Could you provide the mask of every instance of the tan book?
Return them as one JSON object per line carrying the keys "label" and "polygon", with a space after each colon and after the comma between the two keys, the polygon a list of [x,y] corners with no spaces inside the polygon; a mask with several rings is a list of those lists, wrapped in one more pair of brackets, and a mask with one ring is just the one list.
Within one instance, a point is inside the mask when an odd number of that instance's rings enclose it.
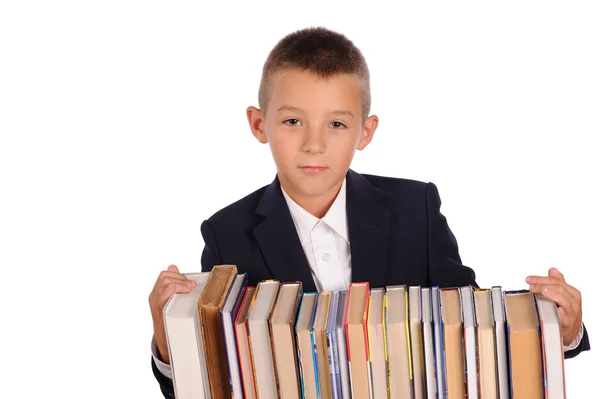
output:
{"label": "tan book", "polygon": [[256,391],[254,379],[254,374],[250,350],[249,333],[247,321],[248,311],[253,300],[257,288],[253,286],[247,287],[235,321],[235,328],[242,383],[244,392],[245,399],[256,399]]}
{"label": "tan book", "polygon": [[369,350],[372,375],[372,381],[374,398],[388,398],[388,376],[383,317],[384,307],[384,300],[385,288],[372,288],[370,296],[368,318],[368,332]]}
{"label": "tan book", "polygon": [[461,300],[458,288],[440,289],[443,337],[443,342],[445,354],[445,363],[444,367],[445,373],[447,399],[464,399],[466,394],[465,389],[465,369],[463,355],[463,327],[461,309]]}
{"label": "tan book", "polygon": [[251,357],[254,371],[255,383],[257,395],[260,399],[277,399],[278,393],[272,350],[271,340],[269,328],[269,321],[279,288],[281,282],[274,280],[259,281],[253,301],[248,312],[248,323]]}
{"label": "tan book", "polygon": [[371,377],[368,348],[367,325],[367,315],[369,303],[370,289],[368,281],[367,282],[351,283],[349,287],[348,306],[345,325],[347,337],[348,357],[350,368],[352,395],[355,398],[367,399],[371,398]]}
{"label": "tan book", "polygon": [[426,392],[424,358],[423,351],[422,328],[421,301],[421,286],[411,286],[409,289],[409,309],[410,331],[411,359],[413,374],[414,399],[424,399]]}
{"label": "tan book", "polygon": [[504,293],[508,335],[510,380],[513,399],[540,399],[544,398],[542,376],[541,348],[538,319],[533,294],[528,291],[508,291]]}
{"label": "tan book", "polygon": [[332,394],[331,379],[328,347],[326,331],[331,301],[331,292],[321,291],[318,296],[314,319],[311,330],[311,337],[314,349],[314,355],[316,363],[317,381],[321,399],[332,399]]}
{"label": "tan book", "polygon": [[301,384],[301,390],[304,398],[309,399],[318,399],[317,386],[317,381],[315,373],[315,366],[313,352],[313,346],[311,338],[311,329],[318,293],[304,293],[301,303],[296,326],[296,330],[297,346],[299,355]]}
{"label": "tan book", "polygon": [[410,360],[410,350],[408,308],[408,291],[406,286],[387,286],[385,295],[386,325],[386,344],[388,353],[389,371],[389,376],[388,381],[390,392],[390,398],[395,399],[412,399],[413,395]]}
{"label": "tan book", "polygon": [[463,337],[464,353],[466,376],[466,389],[468,398],[475,398],[479,397],[478,362],[477,355],[478,351],[477,344],[476,321],[473,288],[472,286],[464,286],[460,288],[463,325]]}
{"label": "tan book", "polygon": [[231,391],[229,371],[227,365],[227,357],[221,313],[222,308],[232,283],[237,274],[237,267],[233,265],[216,265],[211,270],[206,285],[199,299],[198,304],[203,335],[211,393],[211,397],[216,399],[231,398]]}
{"label": "tan book", "polygon": [[302,282],[296,282],[292,283],[283,283],[280,288],[270,321],[271,334],[275,367],[278,378],[279,390],[281,398],[290,399],[301,399],[301,394],[299,380],[299,375],[295,333],[295,323],[303,291]]}
{"label": "tan book", "polygon": [[497,365],[492,306],[491,290],[487,289],[475,289],[474,294],[475,310],[477,321],[478,360],[480,392],[482,398],[498,399],[498,391],[496,365]]}

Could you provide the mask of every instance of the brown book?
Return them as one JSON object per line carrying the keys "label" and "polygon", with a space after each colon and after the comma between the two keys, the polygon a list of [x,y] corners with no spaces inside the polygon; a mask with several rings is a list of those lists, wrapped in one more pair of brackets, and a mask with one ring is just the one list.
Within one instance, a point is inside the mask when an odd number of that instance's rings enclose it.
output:
{"label": "brown book", "polygon": [[270,327],[271,331],[274,360],[279,387],[280,397],[288,399],[297,399],[301,398],[299,382],[299,375],[295,333],[295,323],[301,298],[303,293],[302,282],[296,282],[294,283],[283,283],[280,288],[270,321]]}
{"label": "brown book", "polygon": [[544,398],[542,377],[543,373],[541,355],[541,348],[538,317],[533,294],[528,291],[508,291],[504,294],[507,323],[509,350],[509,368],[511,377],[512,399],[540,399]]}
{"label": "brown book", "polygon": [[229,371],[227,365],[227,355],[225,345],[221,311],[232,283],[237,274],[237,267],[233,265],[217,265],[211,270],[205,287],[198,302],[203,339],[207,362],[207,367],[212,398],[231,398],[231,391]]}
{"label": "brown book", "polygon": [[348,360],[350,364],[350,368],[352,395],[355,398],[367,399],[371,397],[371,378],[368,346],[367,323],[367,317],[370,295],[370,286],[368,282],[361,282],[359,283],[351,283],[349,287],[348,306],[345,325],[346,329],[348,352]]}
{"label": "brown book", "polygon": [[442,317],[445,357],[445,371],[447,399],[464,399],[466,394],[465,389],[465,374],[463,344],[463,329],[461,307],[461,300],[458,288],[440,289],[441,301]]}

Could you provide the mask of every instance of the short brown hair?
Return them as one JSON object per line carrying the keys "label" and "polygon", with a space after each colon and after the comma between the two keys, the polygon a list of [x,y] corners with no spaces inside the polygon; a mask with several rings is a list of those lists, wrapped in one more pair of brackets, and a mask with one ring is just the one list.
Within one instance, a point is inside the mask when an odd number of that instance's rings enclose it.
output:
{"label": "short brown hair", "polygon": [[282,38],[270,52],[264,65],[259,91],[259,107],[265,112],[269,101],[270,83],[271,77],[278,72],[288,69],[299,69],[303,71],[310,71],[321,77],[326,78],[339,74],[355,74],[360,80],[362,87],[361,100],[363,111],[363,119],[367,118],[371,108],[370,77],[369,70],[365,59],[360,50],[346,36],[323,27],[309,27],[291,33]]}

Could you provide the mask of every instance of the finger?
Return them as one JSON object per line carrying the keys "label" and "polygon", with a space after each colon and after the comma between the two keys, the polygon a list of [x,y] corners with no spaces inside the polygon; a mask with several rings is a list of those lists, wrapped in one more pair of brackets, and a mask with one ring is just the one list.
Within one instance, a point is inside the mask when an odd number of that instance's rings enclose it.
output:
{"label": "finger", "polygon": [[562,281],[555,277],[549,276],[529,276],[525,281],[529,284],[557,284],[564,283],[564,281]]}
{"label": "finger", "polygon": [[535,285],[532,292],[540,293],[541,294],[549,299],[553,300],[558,306],[563,307],[569,316],[574,314],[574,309],[573,305],[575,301],[562,285],[545,285],[541,286]]}
{"label": "finger", "polygon": [[548,275],[552,277],[558,278],[560,281],[565,282],[565,280],[564,276],[558,269],[554,268],[550,268],[548,272]]}
{"label": "finger", "polygon": [[179,280],[184,281],[188,280],[186,276],[182,274],[176,272],[166,271],[162,271],[159,275],[159,279],[163,279],[168,277],[170,278],[174,278]]}
{"label": "finger", "polygon": [[173,264],[172,264],[168,266],[167,271],[179,273],[179,270],[177,266]]}
{"label": "finger", "polygon": [[183,284],[187,287],[191,289],[196,286],[196,282],[192,280],[182,279],[178,277],[174,277],[168,276],[161,279],[161,287],[163,287],[169,284],[175,283],[178,284]]}
{"label": "finger", "polygon": [[163,306],[166,301],[175,293],[179,293],[183,294],[188,293],[193,289],[182,283],[177,283],[173,282],[175,283],[170,283],[162,287],[159,292],[159,303]]}
{"label": "finger", "polygon": [[560,307],[558,307],[559,319],[560,317],[561,325],[564,327],[568,327],[570,324],[570,320],[564,308]]}

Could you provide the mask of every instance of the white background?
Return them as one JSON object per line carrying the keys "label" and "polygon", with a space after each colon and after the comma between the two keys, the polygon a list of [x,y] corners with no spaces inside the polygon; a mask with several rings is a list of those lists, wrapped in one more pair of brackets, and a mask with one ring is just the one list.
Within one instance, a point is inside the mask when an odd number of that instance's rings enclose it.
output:
{"label": "white background", "polygon": [[[600,214],[596,136],[600,133],[600,10],[596,2],[503,2],[497,5],[455,2],[384,6],[379,2],[259,2],[204,4],[198,1],[118,1],[4,1],[0,8],[0,221],[2,397],[37,398],[55,394],[67,398],[161,398],[150,367],[151,320],[147,298],[159,272],[173,262],[186,272],[198,271],[203,244],[199,229],[202,220],[229,203],[272,181],[275,171],[268,147],[253,139],[245,117],[245,106],[256,105],[261,68],[269,51],[283,35],[306,26],[322,25],[346,34],[364,53],[372,74],[373,113],[381,119],[372,145],[357,155],[352,166],[356,171],[436,182],[442,198],[442,210],[458,240],[463,262],[476,270],[480,286],[502,285],[506,289],[526,288],[525,277],[557,266],[583,294],[584,318],[594,347],[598,345],[597,279]],[[595,386],[594,350],[566,362],[569,397],[586,398]]]}

